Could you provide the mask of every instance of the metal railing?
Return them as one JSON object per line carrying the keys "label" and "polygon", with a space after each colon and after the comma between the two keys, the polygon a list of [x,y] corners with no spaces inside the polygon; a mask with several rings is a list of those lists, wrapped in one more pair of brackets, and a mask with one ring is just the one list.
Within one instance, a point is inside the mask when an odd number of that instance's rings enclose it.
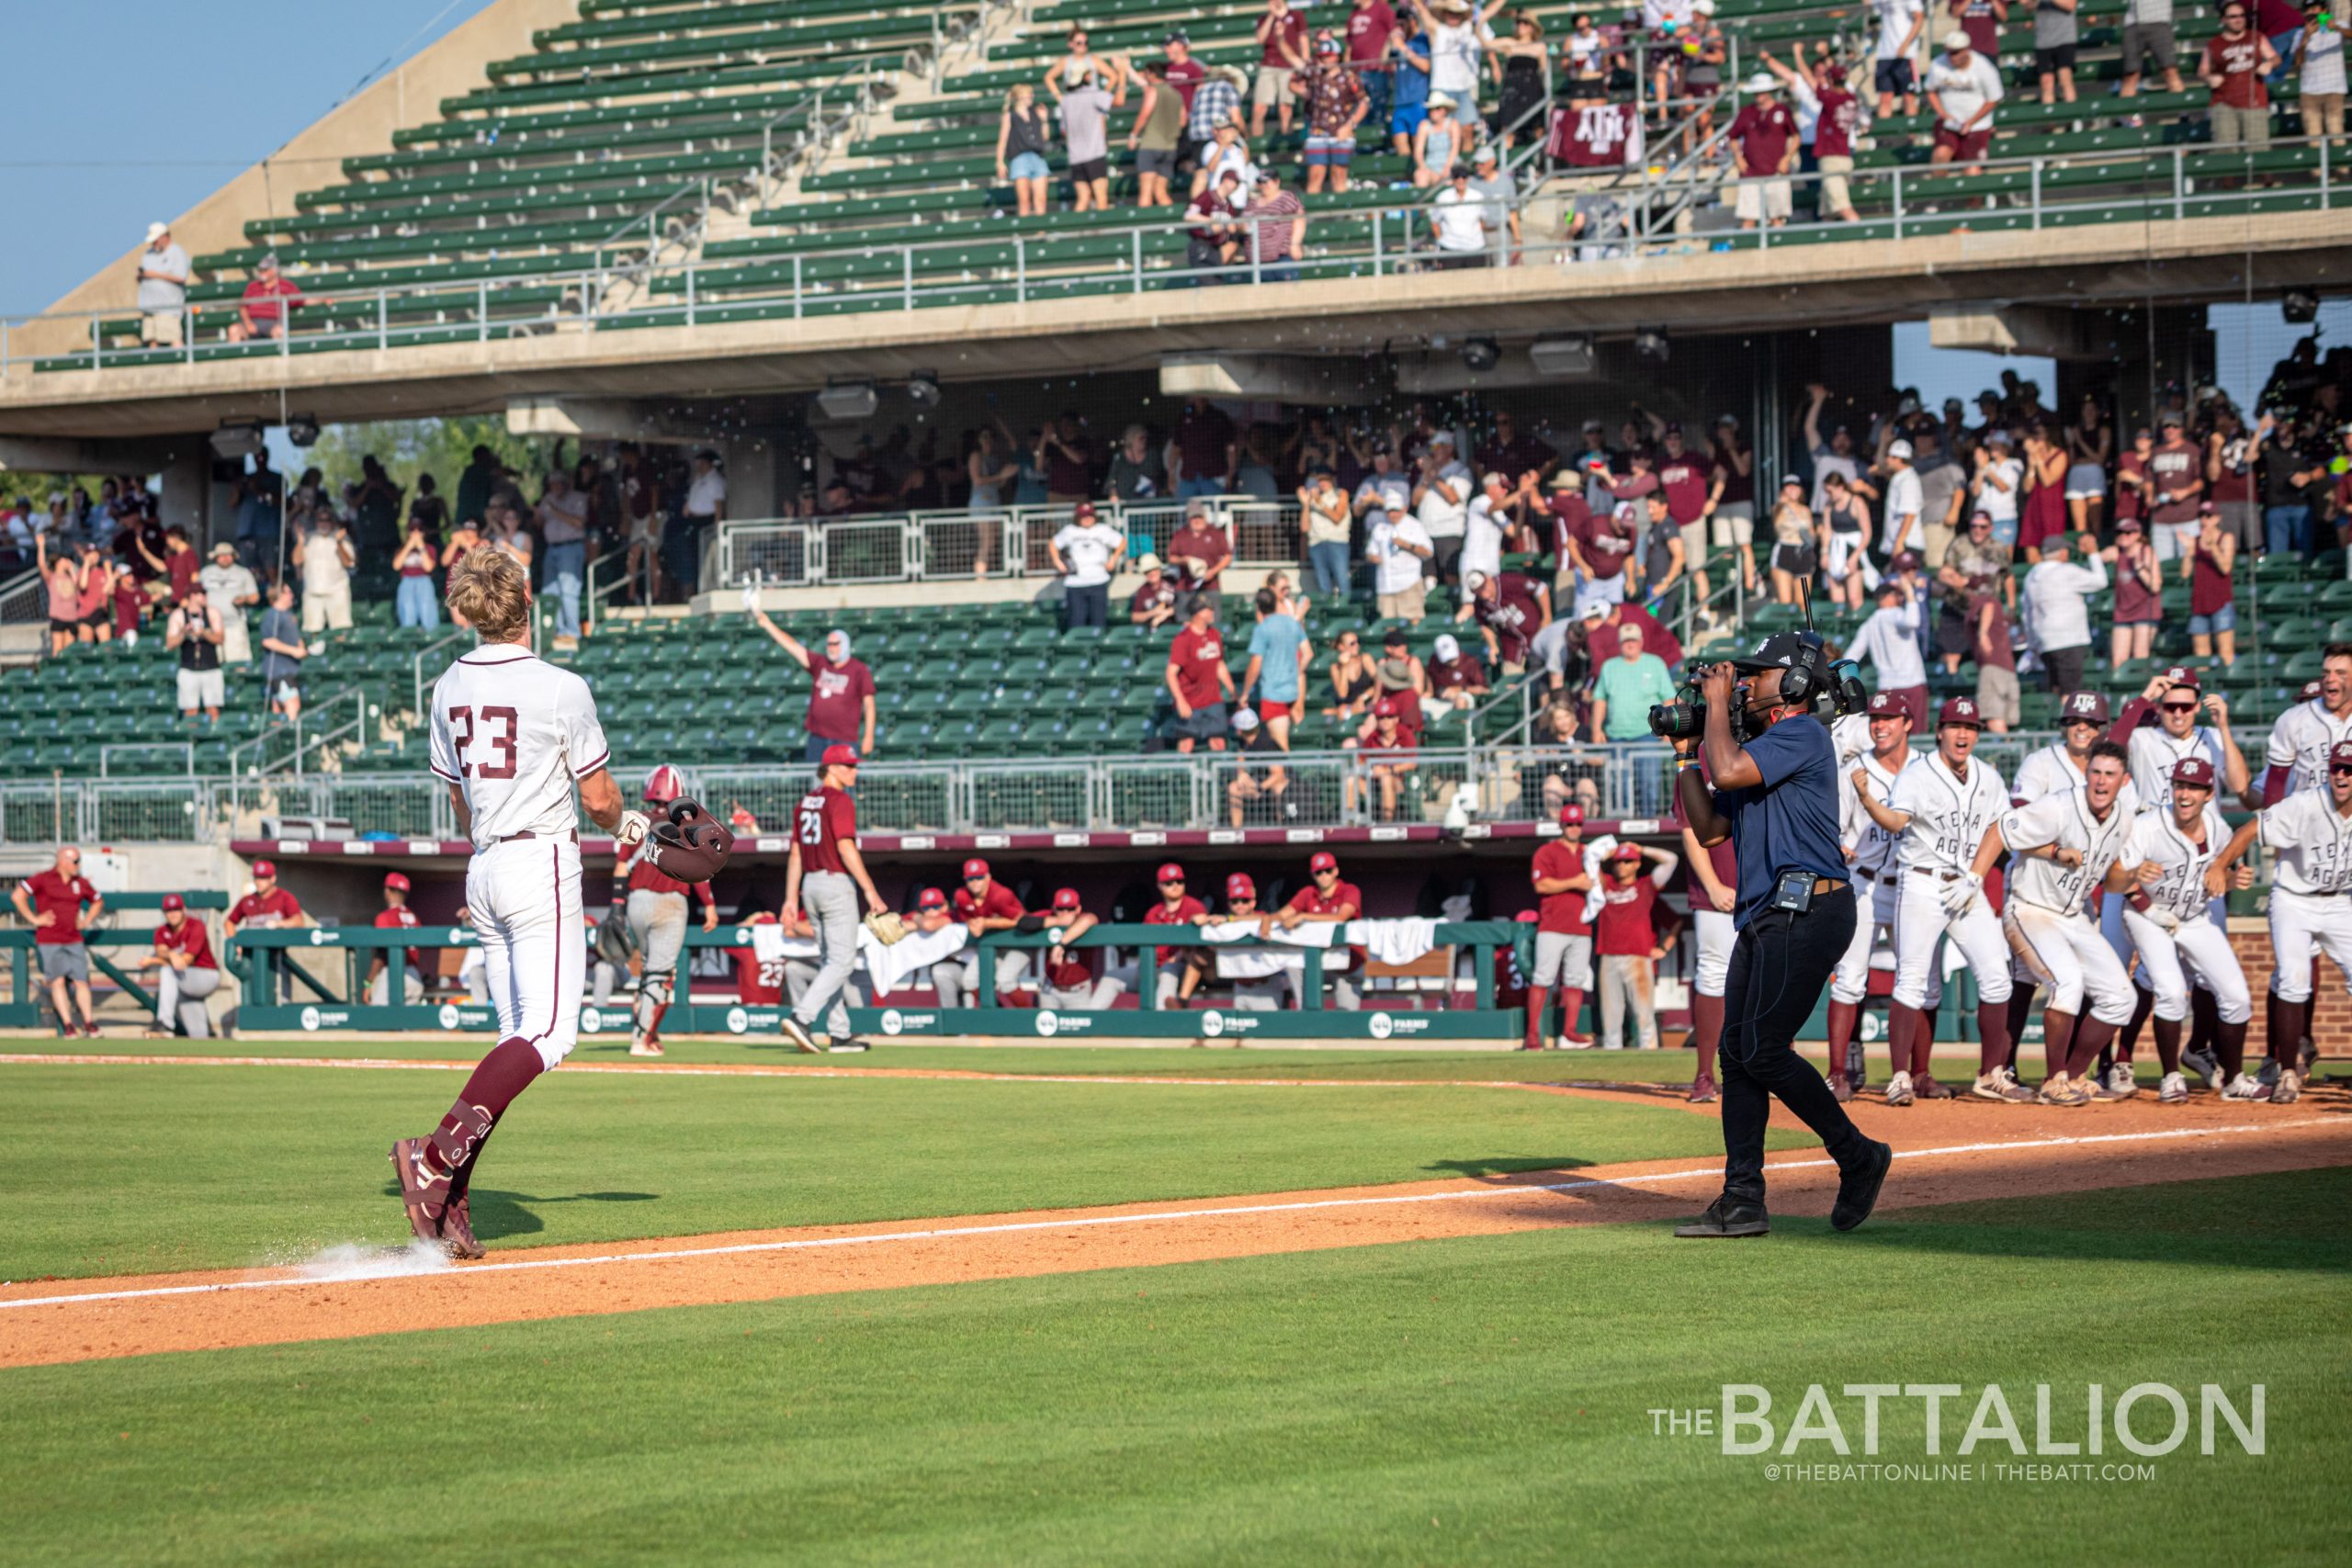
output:
{"label": "metal railing", "polygon": [[230,765],[232,776],[252,778],[288,772],[300,777],[312,772],[349,740],[368,741],[368,726],[381,716],[362,688],[346,688],[332,694],[314,708],[301,709],[290,723],[264,729],[260,734],[230,749]]}

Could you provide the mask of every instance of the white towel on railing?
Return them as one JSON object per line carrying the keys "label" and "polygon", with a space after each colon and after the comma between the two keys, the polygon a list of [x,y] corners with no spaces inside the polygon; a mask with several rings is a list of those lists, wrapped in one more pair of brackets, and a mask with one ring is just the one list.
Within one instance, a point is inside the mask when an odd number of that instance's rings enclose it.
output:
{"label": "white towel on railing", "polygon": [[1346,925],[1346,941],[1364,947],[1370,959],[1388,964],[1404,964],[1424,956],[1435,948],[1437,921],[1420,917],[1396,919],[1356,920]]}
{"label": "white towel on railing", "polygon": [[751,926],[752,952],[759,963],[769,964],[790,958],[814,958],[818,952],[818,945],[814,938],[796,938],[787,936],[781,925],[768,923]]}
{"label": "white towel on railing", "polygon": [[896,991],[903,980],[963,950],[969,941],[968,928],[959,922],[951,922],[930,933],[912,929],[896,944],[885,946],[861,927],[861,950],[876,994]]}
{"label": "white towel on railing", "polygon": [[[1258,947],[1218,953],[1216,956],[1218,976],[1232,979],[1263,979],[1290,971],[1303,969],[1302,957]],[[1217,945],[1234,944],[1260,937],[1260,920],[1253,919],[1218,921],[1198,927],[1197,934],[1204,942]],[[1286,940],[1296,933],[1283,932],[1278,928],[1270,934],[1276,940]]]}

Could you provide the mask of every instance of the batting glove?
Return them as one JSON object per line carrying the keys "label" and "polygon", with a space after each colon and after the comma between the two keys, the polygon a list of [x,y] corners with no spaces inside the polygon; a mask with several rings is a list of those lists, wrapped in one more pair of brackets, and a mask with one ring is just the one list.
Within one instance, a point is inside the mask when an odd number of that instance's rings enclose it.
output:
{"label": "batting glove", "polygon": [[2163,931],[2168,932],[2177,931],[2180,924],[2178,917],[2169,910],[2161,907],[2154,907],[2145,912],[2146,918]]}
{"label": "batting glove", "polygon": [[650,819],[644,813],[631,809],[624,812],[616,833],[616,843],[623,847],[630,847],[642,842],[648,836],[651,824]]}
{"label": "batting glove", "polygon": [[1967,911],[1974,902],[1983,886],[1983,878],[1968,873],[1948,886],[1943,901],[1948,914],[1956,917]]}

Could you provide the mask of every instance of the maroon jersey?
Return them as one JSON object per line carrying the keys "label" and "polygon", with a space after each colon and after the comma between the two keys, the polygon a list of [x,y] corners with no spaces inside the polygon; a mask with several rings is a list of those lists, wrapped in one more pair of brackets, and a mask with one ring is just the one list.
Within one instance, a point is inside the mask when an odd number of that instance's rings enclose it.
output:
{"label": "maroon jersey", "polygon": [[1643,152],[1639,120],[1627,105],[1598,104],[1555,110],[1553,119],[1549,148],[1555,159],[1581,166],[1629,166],[1639,163]]}
{"label": "maroon jersey", "polygon": [[[414,911],[405,906],[396,908],[388,908],[379,912],[372,922],[377,929],[411,929],[419,927],[422,923]],[[405,950],[405,963],[422,975],[424,967],[419,949],[412,947]]]}
{"label": "maroon jersey", "polygon": [[205,928],[200,920],[191,917],[181,922],[176,931],[167,923],[157,928],[153,939],[154,951],[159,954],[183,953],[187,956],[189,967],[209,969],[217,967]]}
{"label": "maroon jersey", "polygon": [[36,914],[47,913],[55,917],[51,924],[36,930],[36,943],[68,944],[84,941],[80,927],[82,904],[98,902],[99,894],[86,877],[62,878],[52,867],[25,880],[23,888],[35,906]]}
{"label": "maroon jersey", "polygon": [[984,895],[976,900],[967,886],[958,886],[952,897],[952,908],[956,919],[967,924],[977,919],[984,918],[1019,920],[1025,913],[1017,897],[1001,884],[991,880]]}
{"label": "maroon jersey", "polygon": [[[1344,908],[1353,908],[1352,919],[1363,918],[1364,902],[1359,887],[1336,878],[1331,892],[1328,898],[1312,881],[1289,900],[1286,908],[1312,915],[1339,915]],[[1366,952],[1362,946],[1351,945],[1347,950],[1351,963],[1362,964]],[[1343,967],[1340,963],[1327,961],[1324,966],[1327,972]]]}
{"label": "maroon jersey", "polygon": [[1638,875],[1629,884],[1621,884],[1604,872],[1601,880],[1602,905],[1596,921],[1596,953],[1606,955],[1647,955],[1657,944],[1653,913],[1658,891],[1648,874]]}
{"label": "maroon jersey", "polygon": [[630,892],[640,891],[667,894],[695,893],[706,905],[715,901],[707,883],[689,884],[663,873],[644,857],[639,844],[623,852],[623,858],[616,869],[616,874],[626,874],[626,889]]}
{"label": "maroon jersey", "polygon": [[298,901],[280,886],[264,894],[256,892],[243,897],[229,912],[228,922],[241,927],[253,926],[258,929],[269,929],[301,917],[301,910]]}
{"label": "maroon jersey", "polygon": [[1680,456],[1662,453],[1658,460],[1657,479],[1667,497],[1669,514],[1679,525],[1697,522],[1703,514],[1710,484],[1711,464],[1701,456],[1687,449]]}
{"label": "maroon jersey", "polygon": [[[1091,986],[1095,976],[1094,964],[1104,949],[1064,947],[1062,960],[1057,963],[1052,960],[1050,948],[1046,953],[1043,965],[1047,985],[1054,989],[1073,990]],[[1059,911],[1048,909],[1035,912],[1043,918],[1049,918]]]}
{"label": "maroon jersey", "polygon": [[1491,600],[1482,596],[1475,601],[1476,618],[1497,637],[1501,658],[1510,663],[1524,663],[1531,641],[1543,624],[1543,612],[1530,580],[1521,573],[1504,572],[1496,580],[1497,593]]}
{"label": "maroon jersey", "polygon": [[[753,947],[746,946],[729,950],[736,970],[739,1001],[746,1005],[778,1004],[785,999],[785,960],[781,957],[762,961]],[[751,922],[756,924],[775,923],[774,916],[763,913]]]}
{"label": "maroon jersey", "polygon": [[[1572,935],[1590,935],[1591,929],[1583,912],[1589,889],[1539,895],[1539,931]],[[1556,840],[1543,844],[1533,855],[1530,879],[1571,879],[1583,875],[1583,843]]]}
{"label": "maroon jersey", "polygon": [[856,840],[855,805],[847,791],[822,785],[804,795],[795,809],[796,842],[802,855],[804,874],[820,871],[846,874],[846,867],[838,847],[842,840]]}
{"label": "maroon jersey", "polygon": [[[1152,906],[1143,917],[1143,923],[1152,925],[1192,925],[1198,916],[1207,913],[1205,904],[1187,893],[1172,907],[1164,900]],[[1163,965],[1170,963],[1179,949],[1162,944],[1155,949],[1156,962]]]}

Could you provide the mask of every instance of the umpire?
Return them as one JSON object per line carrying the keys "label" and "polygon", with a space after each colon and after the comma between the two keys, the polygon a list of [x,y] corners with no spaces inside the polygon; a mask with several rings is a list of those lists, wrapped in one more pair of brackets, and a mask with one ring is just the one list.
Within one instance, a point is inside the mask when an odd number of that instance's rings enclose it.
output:
{"label": "umpire", "polygon": [[1842,1172],[1831,1224],[1849,1231],[1869,1216],[1892,1160],[1890,1146],[1865,1137],[1839,1105],[1820,1073],[1791,1048],[1797,1032],[1811,1015],[1853,934],[1858,916],[1838,833],[1837,761],[1828,726],[1815,716],[1815,704],[1835,678],[1819,643],[1789,631],[1769,637],[1752,656],[1710,668],[1700,683],[1706,708],[1701,737],[1677,739],[1678,798],[1685,821],[1706,847],[1732,840],[1737,859],[1736,942],[1728,965],[1720,1062],[1725,1168],[1723,1194],[1700,1218],[1677,1229],[1678,1237],[1732,1237],[1768,1234],[1763,1156],[1770,1098],[1775,1094],[1819,1136]]}

